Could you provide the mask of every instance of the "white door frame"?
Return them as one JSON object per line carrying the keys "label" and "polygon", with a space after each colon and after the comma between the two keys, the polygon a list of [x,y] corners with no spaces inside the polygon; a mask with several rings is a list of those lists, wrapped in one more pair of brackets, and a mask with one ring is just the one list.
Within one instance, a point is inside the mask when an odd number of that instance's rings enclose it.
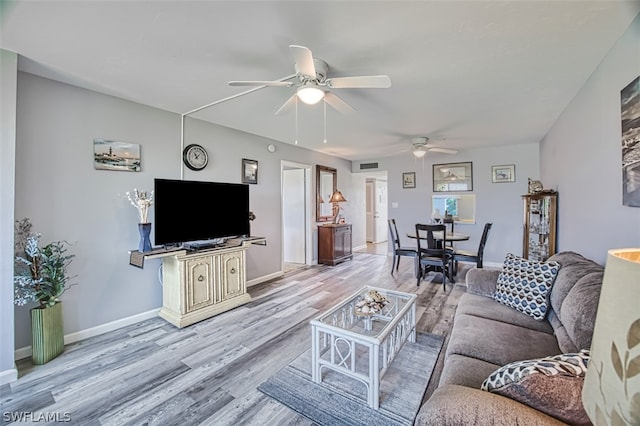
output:
{"label": "white door frame", "polygon": [[[311,175],[312,167],[311,165],[284,160],[281,160],[281,194],[282,196],[284,189],[284,171],[291,168],[304,170],[304,199],[305,211],[304,215],[305,253],[305,265],[311,265],[313,252],[311,238],[312,234],[311,225],[311,213],[312,209],[311,200]],[[284,270],[284,243],[285,239],[284,216],[284,197],[281,196],[281,230],[282,230],[281,241],[283,242],[281,250],[281,270]]]}

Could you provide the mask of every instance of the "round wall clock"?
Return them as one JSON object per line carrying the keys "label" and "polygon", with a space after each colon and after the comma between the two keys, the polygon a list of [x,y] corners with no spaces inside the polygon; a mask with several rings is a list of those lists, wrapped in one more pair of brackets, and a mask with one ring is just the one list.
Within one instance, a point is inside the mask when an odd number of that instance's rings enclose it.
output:
{"label": "round wall clock", "polygon": [[201,145],[195,144],[190,144],[184,148],[183,153],[183,160],[185,164],[188,168],[192,170],[197,171],[201,170],[205,168],[208,162],[208,155],[206,150]]}

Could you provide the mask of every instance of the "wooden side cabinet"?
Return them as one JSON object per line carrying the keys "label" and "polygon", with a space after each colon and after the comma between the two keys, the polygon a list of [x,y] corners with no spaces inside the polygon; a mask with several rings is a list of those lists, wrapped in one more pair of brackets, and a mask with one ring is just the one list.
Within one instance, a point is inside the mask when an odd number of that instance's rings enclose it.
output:
{"label": "wooden side cabinet", "polygon": [[163,305],[158,316],[181,328],[206,319],[251,301],[246,285],[246,250],[253,244],[266,245],[266,239],[257,237],[250,237],[250,239],[230,240],[226,246],[196,251],[179,250],[174,252],[145,255],[146,258],[162,258],[163,288]]}
{"label": "wooden side cabinet", "polygon": [[322,264],[333,265],[352,259],[352,235],[351,224],[331,224],[329,225],[323,225],[318,227],[318,263]]}

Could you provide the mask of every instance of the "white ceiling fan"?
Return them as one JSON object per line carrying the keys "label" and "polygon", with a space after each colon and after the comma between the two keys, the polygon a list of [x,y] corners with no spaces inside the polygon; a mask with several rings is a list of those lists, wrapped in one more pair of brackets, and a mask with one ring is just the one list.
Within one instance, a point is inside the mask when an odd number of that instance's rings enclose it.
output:
{"label": "white ceiling fan", "polygon": [[326,103],[340,112],[345,113],[355,112],[354,108],[328,89],[359,88],[389,88],[391,84],[390,76],[384,75],[356,76],[346,77],[336,77],[332,78],[327,76],[329,66],[325,61],[313,57],[311,50],[306,47],[297,45],[289,45],[295,62],[294,67],[296,74],[290,78],[295,77],[296,81],[287,81],[287,77],[278,81],[229,81],[229,86],[257,86],[296,87],[296,91],[275,114],[278,115],[296,103],[296,97],[306,104],[313,105],[324,99]]}
{"label": "white ceiling fan", "polygon": [[428,143],[431,138],[425,137],[413,137],[412,140],[413,147],[412,154],[417,158],[423,158],[428,151],[443,153],[452,155],[457,154],[458,151],[456,150],[446,148],[442,148],[436,145],[430,144]]}

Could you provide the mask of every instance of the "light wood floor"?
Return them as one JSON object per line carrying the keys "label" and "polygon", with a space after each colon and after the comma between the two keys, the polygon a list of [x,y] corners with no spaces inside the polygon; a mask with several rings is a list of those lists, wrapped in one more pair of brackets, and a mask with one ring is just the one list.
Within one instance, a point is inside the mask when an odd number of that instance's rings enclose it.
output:
{"label": "light wood floor", "polygon": [[[447,336],[459,297],[465,290],[464,285],[448,286],[445,294],[441,284],[424,281],[416,288],[412,259],[402,258],[399,273],[390,276],[391,257],[355,252],[353,260],[333,267],[315,266],[295,271],[282,278],[250,287],[251,303],[183,329],[178,329],[158,317],[67,346],[63,355],[42,366],[33,366],[29,359],[18,361],[19,380],[1,387],[2,422],[8,424],[4,413],[28,412],[70,417],[71,424],[94,425],[197,425],[311,425],[309,421],[259,392],[257,386],[309,347],[311,338],[309,320],[363,286],[369,285],[417,293],[418,330]],[[435,388],[441,368],[440,360],[426,393],[427,398]],[[461,268],[457,281],[463,284],[466,268]],[[432,272],[427,279],[436,277]]]}

